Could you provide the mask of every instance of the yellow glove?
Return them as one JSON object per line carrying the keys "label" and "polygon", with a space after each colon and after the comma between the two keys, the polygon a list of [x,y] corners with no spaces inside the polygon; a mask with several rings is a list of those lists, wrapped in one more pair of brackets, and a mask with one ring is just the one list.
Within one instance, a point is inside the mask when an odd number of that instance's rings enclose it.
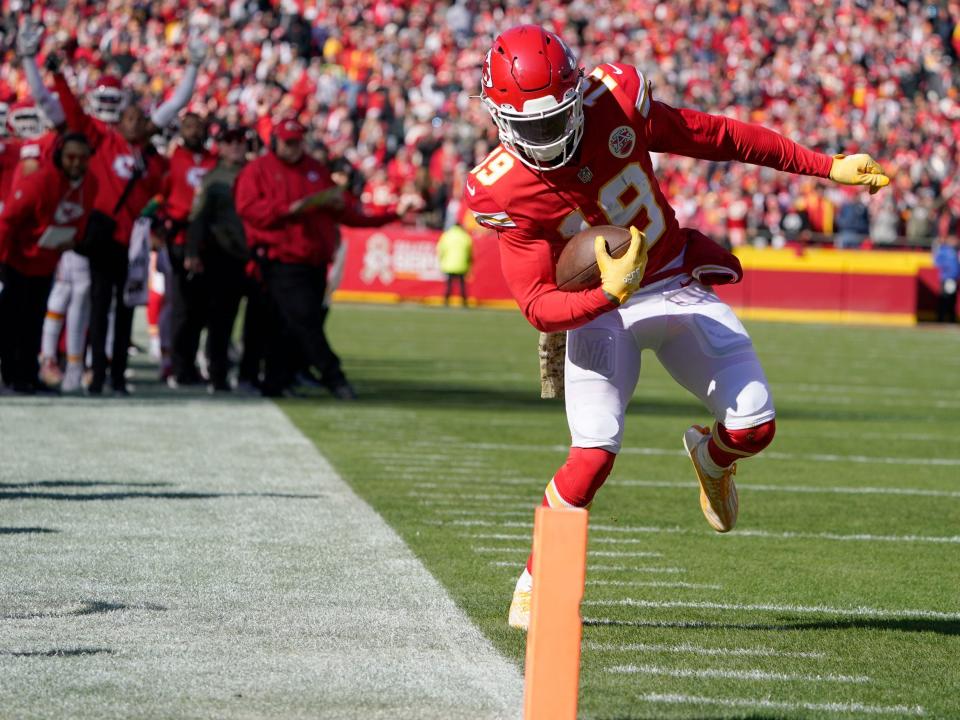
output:
{"label": "yellow glove", "polygon": [[870,187],[870,193],[874,194],[890,183],[890,179],[875,160],[869,154],[861,153],[848,156],[840,154],[834,156],[829,176],[831,180],[841,184],[850,185],[861,185]]}
{"label": "yellow glove", "polygon": [[619,258],[612,258],[607,251],[605,240],[600,234],[595,239],[595,252],[601,276],[601,285],[604,292],[610,300],[623,304],[640,286],[647,263],[647,246],[644,234],[631,225],[630,229],[631,237],[630,244],[625,254]]}

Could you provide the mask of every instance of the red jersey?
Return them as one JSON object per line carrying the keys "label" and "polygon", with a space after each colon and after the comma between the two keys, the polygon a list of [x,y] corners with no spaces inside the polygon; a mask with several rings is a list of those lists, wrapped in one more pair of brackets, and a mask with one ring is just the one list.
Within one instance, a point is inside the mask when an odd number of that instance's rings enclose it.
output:
{"label": "red jersey", "polygon": [[584,133],[576,155],[564,168],[541,173],[528,167],[500,145],[468,176],[464,197],[479,224],[498,231],[502,270],[511,292],[529,321],[541,331],[559,331],[578,327],[616,306],[598,288],[572,293],[558,291],[555,281],[555,263],[566,240],[588,226],[610,224],[625,227],[633,225],[646,233],[649,251],[645,285],[680,272],[688,234],[682,231],[655,177],[649,152],[666,152],[715,161],[737,160],[801,174],[828,177],[832,161],[828,155],[808,150],[768,129],[688,109],[676,109],[652,99],[649,86],[637,68],[621,64],[604,64],[592,71],[584,96]]}
{"label": "red jersey", "polygon": [[[167,216],[178,223],[185,223],[189,215],[195,194],[207,172],[216,166],[217,160],[214,154],[206,150],[194,152],[183,146],[178,146],[169,159],[169,169],[164,179],[162,192]],[[186,234],[183,228],[174,237],[174,244],[181,245],[185,243]]]}
{"label": "red jersey", "polygon": [[13,186],[0,216],[0,258],[22,274],[29,276],[53,276],[63,248],[55,249],[39,246],[38,242],[48,230],[54,232],[71,231],[75,241],[83,231],[90,211],[94,206],[97,193],[96,180],[89,172],[81,182],[73,183],[49,161],[43,164],[36,172],[26,176]]}
{"label": "red jersey", "polygon": [[307,196],[335,185],[327,166],[306,155],[297,163],[292,165],[282,161],[271,151],[244,166],[237,179],[234,192],[237,211],[243,221],[249,246],[263,248],[268,259],[288,263],[324,266],[332,260],[338,241],[337,225],[362,226],[379,226],[396,219],[395,213],[369,217],[356,211],[349,202],[341,211],[318,209],[295,216],[288,215],[289,205]]}
{"label": "red jersey", "polygon": [[[62,74],[55,73],[55,86],[65,113],[68,129],[84,133],[90,142],[94,153],[90,161],[90,171],[96,178],[99,189],[94,208],[115,218],[118,224],[113,240],[124,245],[129,244],[134,221],[152,197],[160,192],[168,161],[158,155],[149,143],[131,145],[115,127],[89,116],[83,111]],[[114,208],[138,166],[142,169],[140,176],[136,181],[119,211],[114,216]]]}
{"label": "red jersey", "polygon": [[44,164],[52,158],[53,150],[58,138],[58,132],[50,130],[35,138],[21,141],[19,159],[13,174],[13,184],[17,184],[24,175],[24,162],[28,160],[38,164]]}
{"label": "red jersey", "polygon": [[16,168],[19,161],[20,145],[20,141],[14,138],[2,138],[0,141],[0,211],[2,211],[3,204],[7,198],[15,173]]}

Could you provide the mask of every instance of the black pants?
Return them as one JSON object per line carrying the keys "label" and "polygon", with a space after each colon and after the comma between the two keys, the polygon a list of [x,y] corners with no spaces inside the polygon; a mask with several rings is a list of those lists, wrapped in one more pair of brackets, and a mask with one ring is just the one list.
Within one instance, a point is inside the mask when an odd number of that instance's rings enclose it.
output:
{"label": "black pants", "polygon": [[206,314],[207,326],[207,337],[206,350],[209,363],[209,380],[216,387],[226,386],[229,367],[228,351],[233,328],[238,311],[240,299],[245,289],[244,263],[216,249],[210,249],[203,257],[207,302]]}
{"label": "black pants", "polygon": [[461,274],[447,274],[445,296],[445,304],[448,304],[453,291],[454,282],[459,282],[460,290],[463,306],[467,307],[467,293],[465,279],[465,275]]}
{"label": "black pants", "polygon": [[183,383],[200,379],[196,364],[196,359],[201,333],[207,321],[207,313],[209,301],[209,292],[206,273],[195,274],[187,272],[184,267],[184,246],[170,245],[168,249],[173,269],[173,280],[171,314],[171,323],[172,345],[171,351],[172,371],[175,378]]}
{"label": "black pants", "polygon": [[282,322],[282,327],[275,327],[270,337],[268,353],[284,346],[284,329],[295,341],[307,362],[319,372],[324,383],[331,386],[345,381],[338,356],[334,353],[327,340],[323,326],[323,302],[326,286],[327,266],[315,267],[306,265],[275,262],[268,262],[263,265],[264,277],[269,295]]}
{"label": "black pants", "polygon": [[0,297],[0,333],[4,337],[1,361],[3,381],[20,391],[32,391],[38,384],[38,359],[47,300],[52,286],[52,276],[33,277],[24,275],[8,266],[3,273],[4,288]]}
{"label": "black pants", "polygon": [[113,241],[103,243],[103,247],[90,260],[91,284],[91,312],[89,332],[92,355],[92,379],[90,389],[94,392],[101,391],[106,377],[107,363],[106,343],[111,305],[115,301],[113,346],[110,366],[111,384],[115,390],[124,389],[128,350],[132,331],[133,310],[124,303],[123,292],[128,270],[128,248]]}
{"label": "black pants", "polygon": [[263,284],[256,278],[244,277],[244,294],[246,298],[246,306],[244,315],[242,336],[243,350],[238,371],[238,380],[258,387],[261,382],[261,370],[267,346],[271,301]]}

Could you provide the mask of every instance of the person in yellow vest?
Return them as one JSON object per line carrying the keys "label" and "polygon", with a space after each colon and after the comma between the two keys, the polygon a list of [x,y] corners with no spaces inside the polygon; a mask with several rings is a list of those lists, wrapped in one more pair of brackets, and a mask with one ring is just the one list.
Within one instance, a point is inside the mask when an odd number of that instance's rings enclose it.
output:
{"label": "person in yellow vest", "polygon": [[469,271],[472,260],[472,239],[469,233],[459,224],[454,224],[441,234],[437,247],[437,255],[441,271],[446,274],[447,279],[444,303],[448,307],[455,280],[459,282],[463,308],[468,306],[466,283],[465,277]]}

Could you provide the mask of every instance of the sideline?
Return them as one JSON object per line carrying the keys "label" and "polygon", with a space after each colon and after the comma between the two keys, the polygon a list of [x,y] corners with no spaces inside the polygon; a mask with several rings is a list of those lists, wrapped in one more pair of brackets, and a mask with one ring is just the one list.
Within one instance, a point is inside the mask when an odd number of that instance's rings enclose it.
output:
{"label": "sideline", "polygon": [[337,476],[332,467],[274,404],[265,401],[138,397],[129,399],[8,399],[0,407],[0,557],[0,660],[5,716],[42,718],[192,717],[495,720],[520,717],[523,680],[517,667],[497,653],[391,528]]}

